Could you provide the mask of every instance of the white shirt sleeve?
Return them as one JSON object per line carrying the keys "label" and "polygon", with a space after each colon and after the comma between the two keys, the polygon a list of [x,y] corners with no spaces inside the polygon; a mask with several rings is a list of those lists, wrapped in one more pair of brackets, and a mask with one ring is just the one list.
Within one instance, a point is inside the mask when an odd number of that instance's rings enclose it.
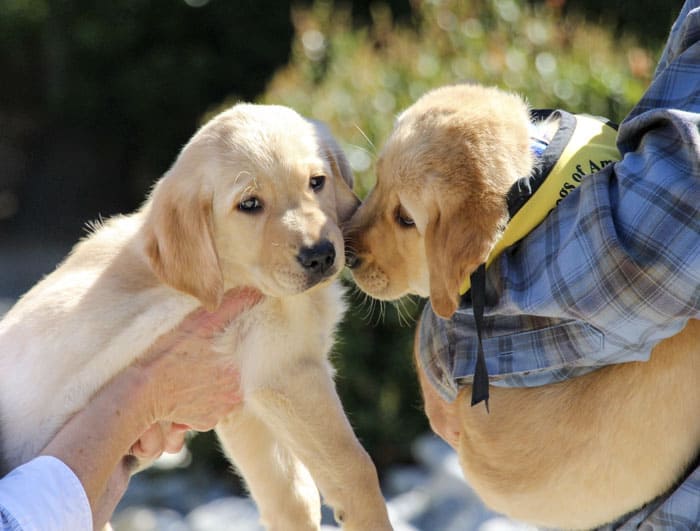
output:
{"label": "white shirt sleeve", "polygon": [[92,514],[88,499],[80,481],[70,468],[58,459],[50,456],[40,456],[16,468],[0,480],[0,531],[92,531]]}

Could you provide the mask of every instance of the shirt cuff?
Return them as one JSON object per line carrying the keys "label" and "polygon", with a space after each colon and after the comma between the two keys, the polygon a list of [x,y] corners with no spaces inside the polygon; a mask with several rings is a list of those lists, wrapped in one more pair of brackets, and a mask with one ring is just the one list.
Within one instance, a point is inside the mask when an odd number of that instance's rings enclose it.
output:
{"label": "shirt cuff", "polygon": [[92,531],[92,513],[87,496],[80,481],[73,471],[59,459],[51,456],[39,456],[12,471],[0,480],[0,507],[18,523],[23,531],[48,531],[58,530]]}

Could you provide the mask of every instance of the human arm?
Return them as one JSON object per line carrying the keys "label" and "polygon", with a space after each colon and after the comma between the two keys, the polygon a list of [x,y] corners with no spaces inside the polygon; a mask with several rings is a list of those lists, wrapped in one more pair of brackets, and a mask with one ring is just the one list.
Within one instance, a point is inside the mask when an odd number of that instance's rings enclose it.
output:
{"label": "human arm", "polygon": [[[649,351],[656,342],[678,332],[689,318],[697,318],[700,311],[699,271],[700,199],[700,91],[700,9],[697,2],[688,2],[674,27],[655,78],[644,96],[621,125],[617,142],[624,159],[585,180],[578,191],[569,195],[542,224],[511,251],[503,254],[491,279],[501,293],[500,307],[522,314],[580,320],[591,324],[603,332],[607,342],[617,343],[628,351]],[[628,361],[621,352],[598,361],[607,362]]]}
{"label": "human arm", "polygon": [[[199,310],[190,315],[174,330],[160,337],[138,362],[124,370],[99,390],[87,406],[68,421],[41,452],[42,456],[54,457],[70,469],[82,486],[86,499],[64,499],[63,506],[88,502],[95,528],[107,520],[126,487],[131,470],[130,459],[123,459],[144,434],[153,432],[151,426],[160,421],[175,422],[174,432],[170,432],[163,442],[166,446],[182,440],[182,435],[188,427],[202,431],[211,429],[219,419],[240,401],[237,371],[228,360],[210,350],[211,339],[239,314],[260,299],[260,294],[250,289],[228,294],[220,308],[212,314]],[[31,499],[33,506],[25,507],[30,514],[37,505],[43,505],[44,499]],[[46,494],[59,497],[66,492],[54,489]],[[36,475],[34,483],[41,483],[41,469]],[[51,463],[57,467],[54,472],[61,466],[46,458],[44,464]],[[164,448],[150,448],[151,453],[159,453]],[[57,472],[66,481],[66,470]],[[3,482],[12,477],[0,479],[0,494]],[[52,529],[41,524],[38,529]]]}
{"label": "human arm", "polygon": [[[620,127],[617,143],[623,159],[584,179],[580,187],[568,195],[540,225],[516,245],[505,251],[488,271],[488,283],[496,295],[494,304],[486,308],[492,356],[488,374],[498,376],[519,373],[525,378],[513,377],[504,385],[539,385],[561,380],[602,365],[647,359],[654,345],[680,331],[689,320],[700,317],[700,178],[700,29],[700,8],[697,1],[686,3],[672,33],[651,86]],[[512,357],[495,358],[514,351]]]}

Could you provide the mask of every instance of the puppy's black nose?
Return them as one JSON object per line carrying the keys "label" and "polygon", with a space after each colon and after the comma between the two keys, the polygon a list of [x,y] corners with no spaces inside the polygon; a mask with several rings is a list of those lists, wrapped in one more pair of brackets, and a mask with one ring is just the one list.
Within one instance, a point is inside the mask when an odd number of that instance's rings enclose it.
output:
{"label": "puppy's black nose", "polygon": [[322,275],[332,268],[336,255],[335,248],[329,240],[324,240],[310,247],[305,247],[301,248],[296,258],[304,268],[318,275]]}

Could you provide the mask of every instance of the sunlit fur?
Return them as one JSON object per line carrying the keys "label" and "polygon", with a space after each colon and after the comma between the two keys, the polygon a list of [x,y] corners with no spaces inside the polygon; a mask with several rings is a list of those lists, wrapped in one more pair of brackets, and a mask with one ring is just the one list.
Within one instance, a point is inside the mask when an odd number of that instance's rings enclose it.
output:
{"label": "sunlit fur", "polygon": [[[491,385],[490,414],[482,407],[470,408],[471,387],[466,385],[453,404],[439,398],[419,368],[419,376],[431,427],[457,449],[464,474],[481,498],[494,510],[544,527],[593,528],[635,509],[671,488],[700,449],[700,384],[700,324],[692,320],[681,333],[658,344],[649,362],[615,365],[566,382],[536,388],[510,389]],[[505,194],[514,180],[530,173],[533,162],[529,147],[528,108],[519,97],[493,89],[468,84],[432,90],[401,114],[377,161],[377,184],[352,219],[346,238],[359,261],[352,273],[359,287],[379,299],[394,299],[410,293],[428,296],[436,314],[447,318],[455,312],[461,281],[485,258],[499,237],[507,216]],[[397,212],[415,222],[412,227],[399,224]]]}
{"label": "sunlit fur", "polygon": [[[287,107],[240,104],[216,117],[195,134],[138,212],[99,223],[55,271],[31,289],[0,322],[0,415],[1,455],[8,469],[34,457],[66,420],[87,403],[94,392],[200,304],[213,311],[227,290],[244,285],[264,293],[263,301],[239,317],[218,340],[216,349],[235,358],[240,368],[245,403],[216,428],[225,450],[242,472],[260,509],[262,521],[271,529],[320,529],[320,504],[317,486],[349,530],[390,529],[374,466],[352,432],[335,391],[328,354],[332,347],[335,329],[344,312],[343,290],[335,279],[344,264],[343,239],[339,225],[353,213],[358,203],[352,191],[352,176],[342,152],[323,125],[308,121]],[[301,248],[326,240],[332,243],[337,254],[324,275],[312,274],[297,259]],[[254,196],[263,207],[253,212],[242,210],[239,205]],[[314,191],[309,179],[321,175],[327,177],[323,188]]]}

